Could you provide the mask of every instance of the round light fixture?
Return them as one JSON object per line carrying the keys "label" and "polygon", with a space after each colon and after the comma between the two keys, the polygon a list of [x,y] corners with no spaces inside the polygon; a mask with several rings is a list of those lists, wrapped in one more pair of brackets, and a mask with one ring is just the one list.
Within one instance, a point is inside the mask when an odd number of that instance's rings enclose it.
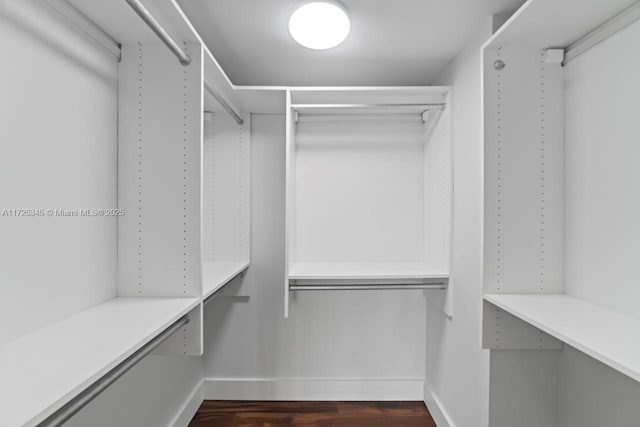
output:
{"label": "round light fixture", "polygon": [[336,3],[330,2],[318,1],[304,4],[295,10],[289,21],[289,31],[294,40],[301,45],[311,49],[320,50],[332,48],[343,42],[347,37],[350,31],[350,22],[349,17],[345,9],[341,7]]}

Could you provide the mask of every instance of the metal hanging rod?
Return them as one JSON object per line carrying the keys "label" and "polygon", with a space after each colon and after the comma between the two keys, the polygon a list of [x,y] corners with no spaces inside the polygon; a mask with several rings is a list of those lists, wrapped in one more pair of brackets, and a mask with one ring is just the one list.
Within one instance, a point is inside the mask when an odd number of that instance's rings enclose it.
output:
{"label": "metal hanging rod", "polygon": [[205,78],[204,83],[205,88],[224,109],[232,116],[238,125],[242,125],[244,122],[240,115],[235,111],[221,95],[216,92],[214,88],[213,88]]}
{"label": "metal hanging rod", "polygon": [[185,66],[189,65],[191,61],[190,57],[186,54],[149,12],[139,0],[125,0],[131,7],[149,27],[172,52],[178,59],[181,64]]}
{"label": "metal hanging rod", "polygon": [[208,296],[208,297],[204,299],[203,303],[203,307],[205,307],[215,300],[218,295],[220,295],[221,291],[229,284],[239,277],[244,277],[246,270],[237,273],[237,274],[227,281],[227,283]]}
{"label": "metal hanging rod", "polygon": [[388,119],[392,120],[413,121],[419,121],[426,124],[425,113],[418,112],[404,113],[382,113],[384,114],[371,113],[351,112],[348,114],[337,112],[305,112],[293,111],[293,119],[296,123],[304,120],[317,121],[330,121],[334,122],[351,121],[355,119],[374,119],[377,121]]}
{"label": "metal hanging rod", "polygon": [[447,103],[390,103],[388,104],[292,104],[291,107],[294,110],[317,109],[347,109],[370,108],[408,108],[412,107],[417,108],[423,108],[424,110],[439,109],[445,109]]}
{"label": "metal hanging rod", "polygon": [[67,0],[45,0],[50,6],[82,32],[89,36],[110,53],[119,61],[121,56],[121,45],[103,29]]}
{"label": "metal hanging rod", "polygon": [[629,25],[640,19],[640,2],[637,2],[621,12],[567,47],[565,50],[565,56],[562,64],[565,65],[575,58]]}
{"label": "metal hanging rod", "polygon": [[289,291],[309,291],[342,290],[413,290],[436,289],[442,290],[447,288],[447,285],[443,282],[439,283],[411,284],[397,284],[377,285],[373,284],[351,285],[289,285]]}
{"label": "metal hanging rod", "polygon": [[38,427],[56,427],[61,426],[129,370],[150,353],[177,330],[189,323],[189,316],[185,315],[178,320],[147,343],[130,356],[100,378],[39,424]]}

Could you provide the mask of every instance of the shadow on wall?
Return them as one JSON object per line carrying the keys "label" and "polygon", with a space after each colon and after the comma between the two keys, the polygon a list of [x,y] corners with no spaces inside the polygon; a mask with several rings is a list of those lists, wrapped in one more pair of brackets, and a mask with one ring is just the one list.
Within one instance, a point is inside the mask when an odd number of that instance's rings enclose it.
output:
{"label": "shadow on wall", "polygon": [[[105,61],[115,63],[117,59],[105,50],[102,55],[93,53],[98,49],[78,49],[78,36],[72,38],[68,33],[74,31],[67,26],[63,19],[51,6],[43,7],[39,5],[35,5],[33,0],[9,0],[3,2],[0,22],[2,27],[11,26],[34,40],[39,44],[43,45],[59,56],[64,58],[70,63],[87,71],[98,78],[105,84],[112,88],[117,88],[117,76],[105,69]],[[57,21],[58,25],[54,26],[55,30],[51,31],[52,26],[43,25],[44,20],[49,21]],[[85,39],[84,43],[94,46],[92,42]]]}

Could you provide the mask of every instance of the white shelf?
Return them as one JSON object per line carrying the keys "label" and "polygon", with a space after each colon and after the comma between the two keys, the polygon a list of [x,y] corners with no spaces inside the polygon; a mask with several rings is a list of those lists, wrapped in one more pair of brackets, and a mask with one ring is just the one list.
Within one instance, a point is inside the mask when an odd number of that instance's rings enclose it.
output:
{"label": "white shelf", "polygon": [[[142,20],[125,1],[69,0],[72,5],[120,44],[143,43],[161,43],[157,36]],[[176,42],[200,42],[191,25],[185,20],[182,12],[172,0],[143,1],[145,7]]]}
{"label": "white shelf", "polygon": [[492,48],[503,46],[513,46],[556,47],[563,48],[576,41],[598,26],[602,24],[633,4],[635,0],[614,0],[581,2],[578,10],[573,2],[550,0],[528,0],[489,40],[485,46]]}
{"label": "white shelf", "polygon": [[485,294],[484,299],[489,302],[603,363],[640,382],[640,319],[626,316],[570,296],[558,294],[537,295],[523,294]]}
{"label": "white shelf", "polygon": [[0,399],[3,403],[0,407],[0,426],[32,426],[37,424],[117,365],[201,302],[196,298],[162,298],[130,297],[113,299],[66,319],[0,346]]}
{"label": "white shelf", "polygon": [[224,286],[249,267],[249,261],[244,262],[207,262],[203,263],[203,299],[205,299]]}
{"label": "white shelf", "polygon": [[393,280],[448,279],[450,273],[435,270],[427,264],[423,263],[294,263],[289,270],[289,279],[294,280]]}

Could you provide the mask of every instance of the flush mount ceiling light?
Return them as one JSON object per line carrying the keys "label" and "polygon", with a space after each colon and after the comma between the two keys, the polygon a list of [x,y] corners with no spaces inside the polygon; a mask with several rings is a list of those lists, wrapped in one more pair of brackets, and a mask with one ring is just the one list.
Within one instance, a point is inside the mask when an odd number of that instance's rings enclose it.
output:
{"label": "flush mount ceiling light", "polygon": [[332,48],[343,42],[347,37],[350,31],[350,21],[346,10],[337,3],[331,2],[318,1],[304,4],[295,10],[289,21],[289,31],[294,40],[301,45],[311,49],[320,50]]}

